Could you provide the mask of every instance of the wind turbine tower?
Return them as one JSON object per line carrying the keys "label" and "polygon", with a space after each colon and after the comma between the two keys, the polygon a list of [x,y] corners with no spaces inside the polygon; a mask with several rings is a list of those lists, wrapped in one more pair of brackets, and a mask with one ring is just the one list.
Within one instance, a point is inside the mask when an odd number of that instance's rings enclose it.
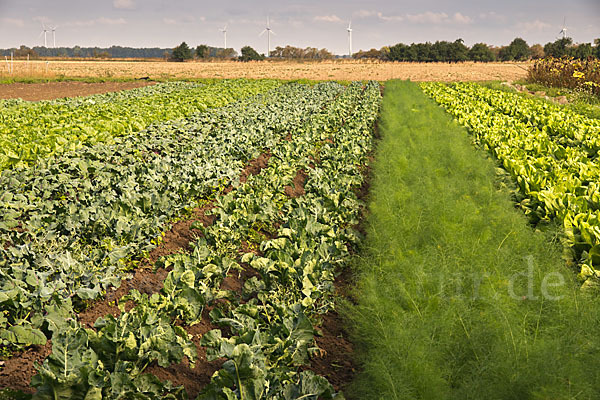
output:
{"label": "wind turbine tower", "polygon": [[43,33],[44,36],[44,47],[47,47],[47,32],[49,31],[43,23],[42,25],[42,33],[41,31],[40,36],[41,37]]}
{"label": "wind turbine tower", "polygon": [[347,29],[348,35],[348,41],[349,57],[352,58],[352,34],[351,21],[350,21]]}
{"label": "wind turbine tower", "polygon": [[53,44],[53,48],[57,48],[56,47],[55,32],[57,28],[56,26],[54,27],[50,27],[51,33],[52,31]]}
{"label": "wind turbine tower", "polygon": [[261,36],[265,33],[267,33],[267,57],[270,57],[270,36],[271,34],[275,35],[275,32],[270,28],[269,17],[267,17],[267,23],[266,28],[258,35]]}
{"label": "wind turbine tower", "polygon": [[225,25],[224,28],[220,29],[224,36],[224,48],[227,49],[227,25]]}

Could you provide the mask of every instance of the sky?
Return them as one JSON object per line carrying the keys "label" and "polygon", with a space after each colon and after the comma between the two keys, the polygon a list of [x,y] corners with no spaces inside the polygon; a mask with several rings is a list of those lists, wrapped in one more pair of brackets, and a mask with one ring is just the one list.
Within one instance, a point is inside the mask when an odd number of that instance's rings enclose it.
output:
{"label": "sky", "polygon": [[[224,37],[220,29],[227,25],[227,45],[239,51],[242,46],[249,45],[266,54],[267,35],[259,36],[269,15],[272,32],[271,47],[290,45],[300,47],[326,48],[336,54],[348,54],[348,23],[352,21],[352,50],[378,48],[391,44],[463,39],[467,45],[482,42],[498,46],[507,44],[516,37],[522,37],[530,44],[556,41],[565,19],[568,34],[576,43],[591,42],[600,36],[600,0],[421,0],[417,1],[391,0],[358,1],[354,0],[262,0],[256,1],[130,0],[0,0],[0,48],[43,45],[42,24],[56,27],[56,46],[108,47],[115,45],[134,47],[153,47],[172,48],[184,41],[192,47],[202,44],[218,47],[223,47]],[[52,34],[48,33],[48,47],[52,47]]]}

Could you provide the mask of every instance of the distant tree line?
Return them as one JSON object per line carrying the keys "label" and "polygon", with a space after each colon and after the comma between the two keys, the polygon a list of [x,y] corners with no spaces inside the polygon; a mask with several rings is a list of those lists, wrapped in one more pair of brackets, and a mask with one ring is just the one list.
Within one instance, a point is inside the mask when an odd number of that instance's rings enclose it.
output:
{"label": "distant tree line", "polygon": [[[24,58],[28,57],[33,58],[62,57],[69,58],[171,58],[173,54],[173,49],[169,48],[136,48],[116,46],[112,46],[108,48],[92,47],[79,47],[81,46],[49,48],[41,46],[36,46],[32,48],[22,45],[18,48],[0,49],[1,56],[10,56],[11,52],[18,58]],[[229,58],[238,56],[235,50],[205,46],[205,51],[206,57]]]}
{"label": "distant tree line", "polygon": [[[170,59],[174,61],[183,61],[193,59],[201,59],[222,58],[235,59],[241,61],[257,61],[265,59],[265,55],[259,53],[250,46],[244,46],[241,50],[241,54],[238,58],[236,51],[232,49],[216,49],[204,44],[197,46],[194,52],[184,41],[181,44],[173,49]],[[295,59],[318,60],[331,59],[335,57],[332,53],[325,49],[319,49],[310,47],[304,48],[289,46],[283,47],[277,47],[270,52],[270,57],[276,59]]]}
{"label": "distant tree line", "polygon": [[304,49],[287,45],[289,46],[283,47],[276,47],[275,50],[271,51],[270,55],[272,58],[295,59],[323,60],[328,59],[333,59],[335,56],[330,52],[326,49],[319,49],[311,47],[304,48]]}
{"label": "distant tree line", "polygon": [[443,41],[420,43],[415,43],[408,45],[400,43],[391,46],[354,53],[352,58],[359,59],[376,59],[386,61],[424,62],[450,62],[473,61],[480,62],[503,61],[520,61],[543,58],[549,56],[558,58],[566,56],[581,59],[592,57],[600,58],[600,39],[596,39],[593,47],[591,43],[573,44],[572,39],[567,37],[548,43],[542,47],[539,43],[529,46],[526,41],[521,38],[515,38],[508,46],[496,47],[481,43],[475,44],[469,49],[460,38],[453,42]]}
{"label": "distant tree line", "polygon": [[[530,46],[521,38],[516,38],[507,46],[496,47],[481,43],[476,43],[470,48],[464,44],[463,39],[458,39],[453,42],[442,41],[406,44],[400,43],[390,46],[353,53],[354,59],[375,59],[385,61],[426,62],[450,62],[473,61],[479,62],[502,61],[519,61],[543,58],[547,56],[558,58],[566,56],[581,59],[592,57],[600,58],[600,39],[596,39],[593,43],[574,44],[572,38],[566,37],[544,45],[536,44]],[[260,54],[250,46],[242,47],[240,57],[233,48],[218,48],[202,44],[193,49],[184,42],[174,48],[137,48],[114,46],[107,48],[74,46],[70,47],[48,48],[41,46],[30,48],[23,45],[18,48],[0,49],[1,56],[10,56],[11,52],[18,58],[44,58],[48,57],[85,58],[163,58],[176,61],[194,59],[234,59],[242,61],[260,60],[265,58],[265,54]],[[304,49],[288,45],[284,47],[276,47],[270,54],[271,58],[284,59],[325,60],[338,57],[327,50],[308,47]]]}
{"label": "distant tree line", "polygon": [[9,56],[12,51],[18,57],[30,55],[30,58],[43,57],[61,57],[84,58],[161,58],[165,57],[165,53],[171,54],[172,49],[164,48],[136,48],[116,46],[112,46],[108,48],[92,47],[79,47],[81,46],[49,48],[41,46],[36,46],[32,48],[23,45],[18,48],[6,49],[0,50],[0,53],[4,56]]}

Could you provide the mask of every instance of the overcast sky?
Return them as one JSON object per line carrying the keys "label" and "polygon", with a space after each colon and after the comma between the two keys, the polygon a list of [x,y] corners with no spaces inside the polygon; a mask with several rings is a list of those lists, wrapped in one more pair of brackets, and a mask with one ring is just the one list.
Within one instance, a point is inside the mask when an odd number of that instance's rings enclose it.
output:
{"label": "overcast sky", "polygon": [[[266,36],[258,37],[269,15],[272,29],[277,35],[271,37],[272,48],[289,44],[293,46],[326,48],[337,54],[344,54],[348,52],[347,31],[348,20],[352,20],[353,36],[353,50],[376,48],[400,42],[409,43],[463,38],[468,46],[480,42],[496,45],[508,44],[515,37],[522,37],[530,44],[539,43],[544,44],[557,38],[565,17],[569,35],[577,42],[593,42],[594,38],[600,38],[600,0],[421,0],[417,1],[385,0],[366,1],[346,0],[273,0],[245,1],[223,0],[213,1],[167,0],[0,0],[0,48],[43,45],[42,22],[56,27],[56,46],[107,47],[113,45],[137,47],[173,47],[185,40],[192,47],[202,43],[214,46],[223,46],[223,34],[218,30],[227,24],[228,46],[238,50],[245,45],[250,45],[262,53],[266,52]],[[52,42],[50,33],[47,41],[50,48]]]}

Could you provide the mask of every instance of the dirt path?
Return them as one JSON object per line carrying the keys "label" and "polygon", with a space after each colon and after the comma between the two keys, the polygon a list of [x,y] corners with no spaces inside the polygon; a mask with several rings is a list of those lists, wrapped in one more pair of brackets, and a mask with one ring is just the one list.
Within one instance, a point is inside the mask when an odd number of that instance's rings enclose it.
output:
{"label": "dirt path", "polygon": [[131,89],[155,84],[155,82],[147,81],[113,82],[88,83],[72,81],[67,82],[25,83],[0,84],[0,99],[20,98],[28,101],[48,100],[66,97],[76,97]]}

